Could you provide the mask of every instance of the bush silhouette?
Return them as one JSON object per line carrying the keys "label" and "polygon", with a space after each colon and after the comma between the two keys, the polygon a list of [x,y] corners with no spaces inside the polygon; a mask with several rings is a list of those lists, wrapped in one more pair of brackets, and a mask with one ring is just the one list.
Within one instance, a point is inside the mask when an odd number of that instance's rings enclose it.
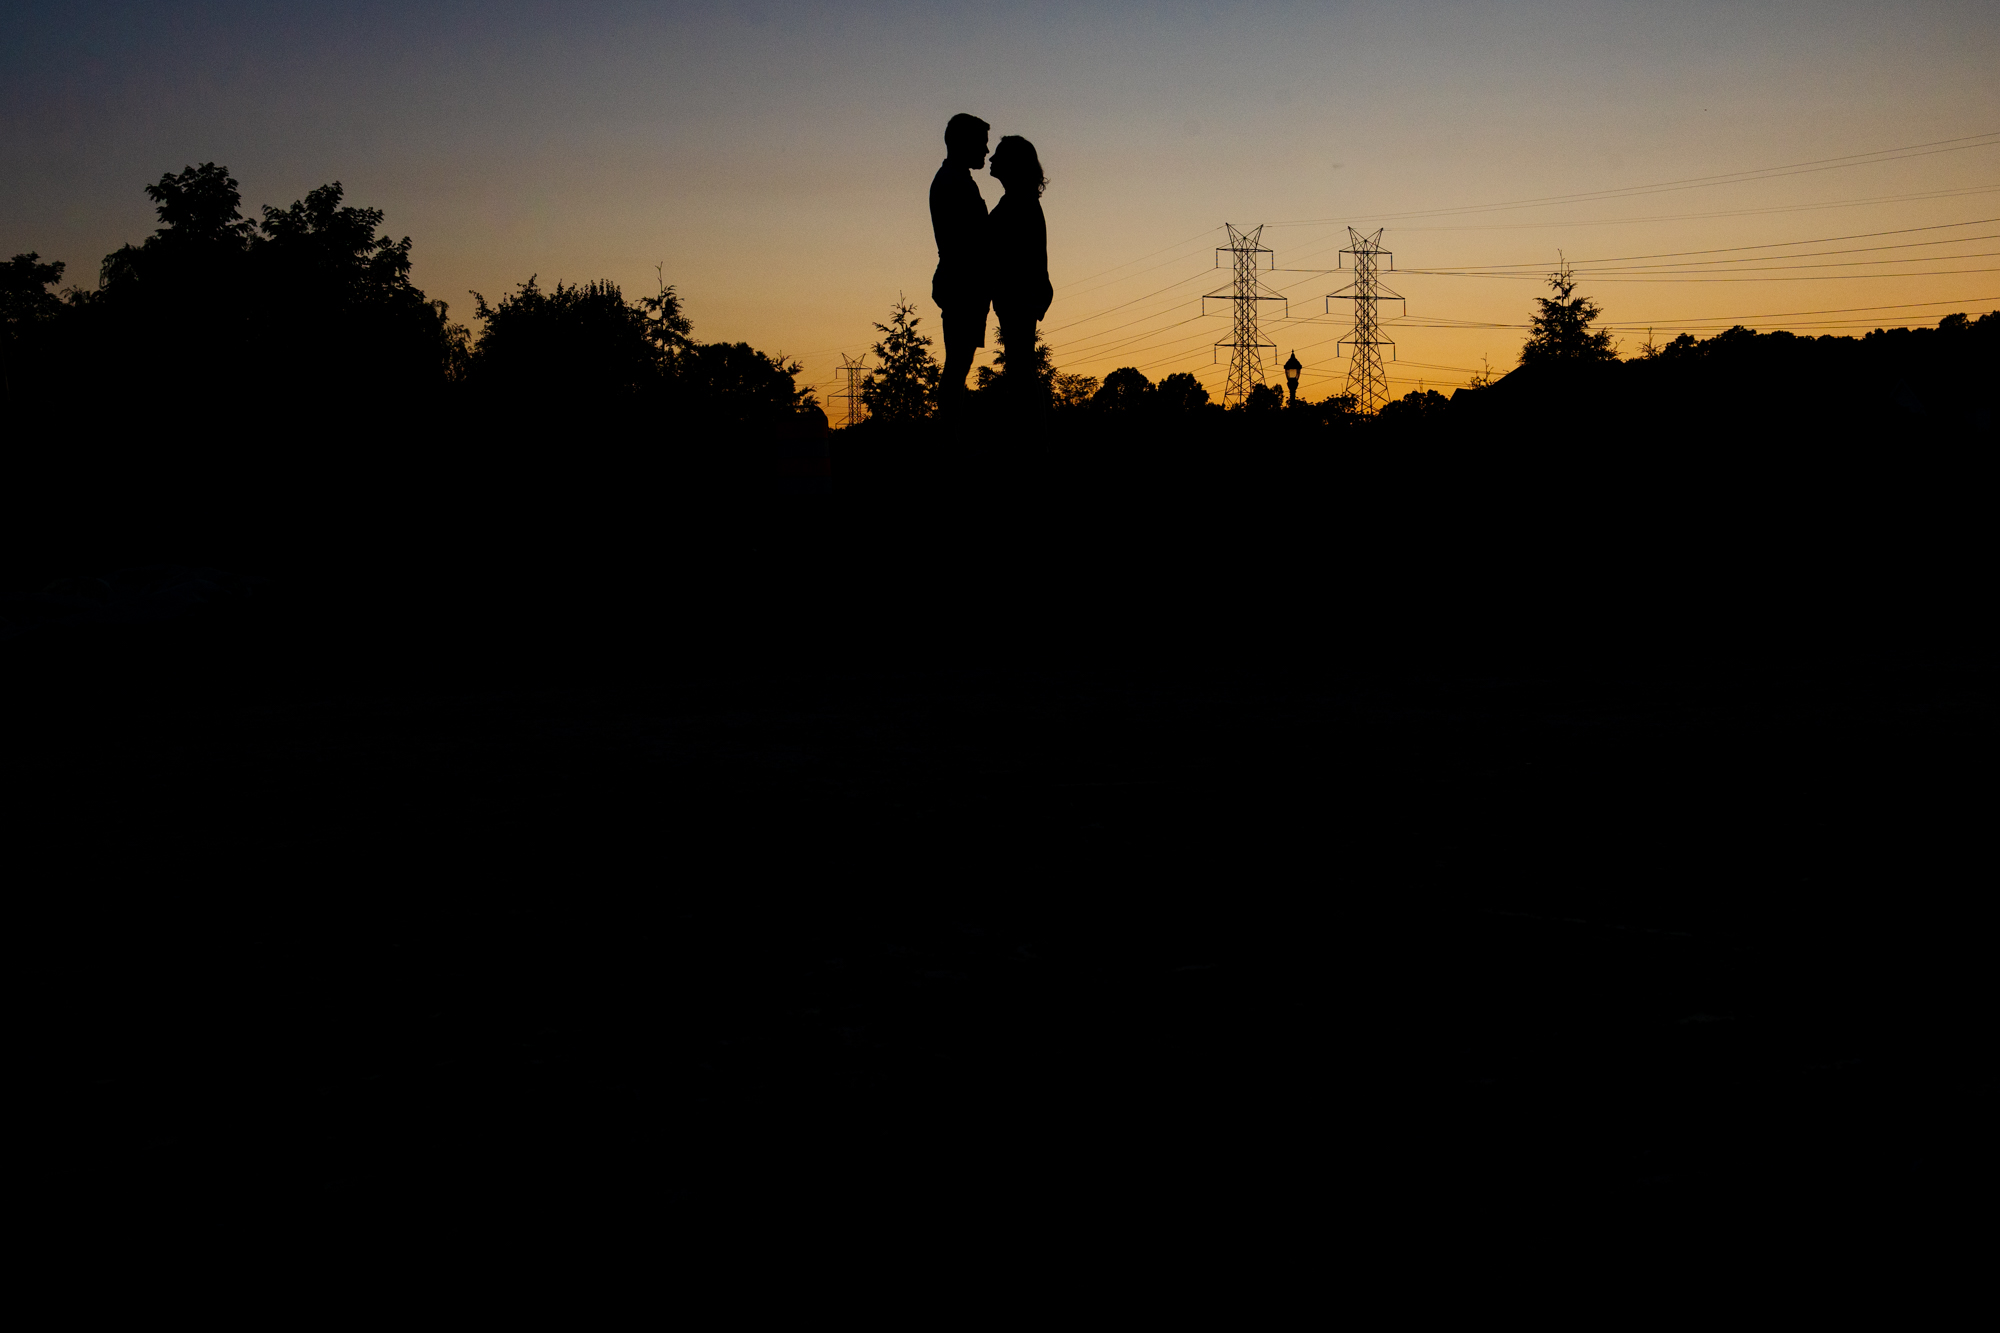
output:
{"label": "bush silhouette", "polygon": [[494,305],[474,291],[476,317],[485,324],[471,353],[472,382],[494,393],[543,403],[577,397],[634,396],[659,387],[670,372],[670,356],[653,335],[645,309],[628,303],[616,283],[599,281],[541,289],[534,275]]}

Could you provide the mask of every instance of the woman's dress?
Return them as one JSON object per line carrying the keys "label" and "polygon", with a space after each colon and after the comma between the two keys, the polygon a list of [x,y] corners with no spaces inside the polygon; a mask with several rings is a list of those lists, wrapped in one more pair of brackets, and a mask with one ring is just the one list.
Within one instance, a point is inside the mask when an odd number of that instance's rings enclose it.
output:
{"label": "woman's dress", "polygon": [[994,309],[1004,333],[1024,328],[1032,347],[1033,326],[1045,315],[1054,294],[1047,270],[1046,222],[1038,197],[1025,191],[1008,191],[988,216],[988,232]]}

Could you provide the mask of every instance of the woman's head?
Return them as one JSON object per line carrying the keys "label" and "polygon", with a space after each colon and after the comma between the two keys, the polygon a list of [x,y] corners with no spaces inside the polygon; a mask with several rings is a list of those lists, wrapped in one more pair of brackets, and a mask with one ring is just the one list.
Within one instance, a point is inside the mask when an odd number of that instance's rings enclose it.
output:
{"label": "woman's head", "polygon": [[1034,144],[1021,136],[1010,135],[1002,137],[992,156],[990,173],[1010,190],[1017,188],[1029,189],[1038,196],[1046,189],[1049,183],[1043,172]]}

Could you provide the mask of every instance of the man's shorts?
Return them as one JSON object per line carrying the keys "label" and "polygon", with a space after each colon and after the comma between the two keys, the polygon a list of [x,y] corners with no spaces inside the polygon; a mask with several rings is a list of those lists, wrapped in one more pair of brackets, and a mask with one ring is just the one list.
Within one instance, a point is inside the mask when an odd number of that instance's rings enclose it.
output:
{"label": "man's shorts", "polygon": [[981,301],[976,303],[960,303],[941,311],[941,321],[947,353],[954,347],[984,347],[988,317],[989,302]]}

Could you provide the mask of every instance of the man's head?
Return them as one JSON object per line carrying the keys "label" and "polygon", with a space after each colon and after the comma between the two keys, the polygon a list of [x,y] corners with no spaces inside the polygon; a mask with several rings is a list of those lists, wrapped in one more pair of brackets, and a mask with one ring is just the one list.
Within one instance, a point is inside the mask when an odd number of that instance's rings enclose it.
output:
{"label": "man's head", "polygon": [[947,124],[944,137],[948,150],[948,160],[969,169],[976,169],[984,164],[987,156],[990,127],[984,120],[966,113],[960,113],[953,116]]}

